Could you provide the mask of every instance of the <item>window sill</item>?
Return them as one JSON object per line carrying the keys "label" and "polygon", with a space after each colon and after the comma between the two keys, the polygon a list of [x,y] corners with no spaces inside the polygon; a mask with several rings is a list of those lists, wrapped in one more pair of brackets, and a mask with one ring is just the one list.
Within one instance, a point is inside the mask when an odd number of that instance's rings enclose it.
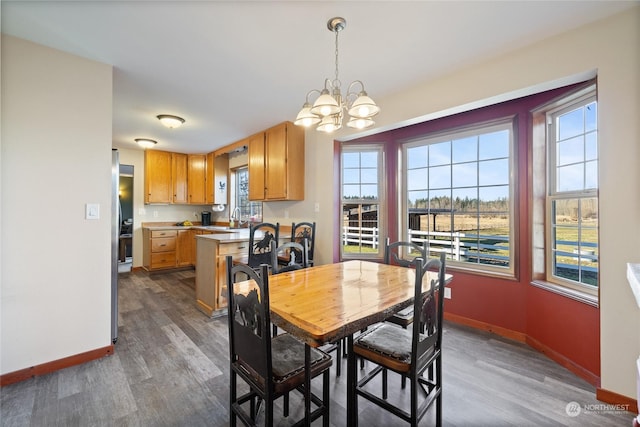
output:
{"label": "window sill", "polygon": [[594,295],[554,284],[549,282],[541,281],[531,281],[531,285],[548,291],[574,300],[597,308],[599,308],[598,297]]}

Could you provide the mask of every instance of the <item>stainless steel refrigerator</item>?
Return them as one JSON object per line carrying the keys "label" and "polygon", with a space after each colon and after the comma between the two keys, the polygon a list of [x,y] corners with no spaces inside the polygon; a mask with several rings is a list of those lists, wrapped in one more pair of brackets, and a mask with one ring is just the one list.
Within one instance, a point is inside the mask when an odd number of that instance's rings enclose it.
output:
{"label": "stainless steel refrigerator", "polygon": [[117,149],[112,149],[112,184],[111,207],[111,334],[112,342],[115,344],[118,338],[118,266],[119,238],[121,222],[120,213],[119,188],[119,154]]}

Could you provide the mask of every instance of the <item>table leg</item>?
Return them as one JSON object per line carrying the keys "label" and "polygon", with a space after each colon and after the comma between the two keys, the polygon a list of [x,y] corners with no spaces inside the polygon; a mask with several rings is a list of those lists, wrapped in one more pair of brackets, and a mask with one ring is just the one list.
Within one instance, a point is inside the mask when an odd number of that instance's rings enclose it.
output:
{"label": "table leg", "polygon": [[305,344],[305,381],[304,388],[305,410],[305,426],[311,426],[310,416],[311,404],[310,400],[311,390],[311,368],[310,364],[311,356],[311,350],[309,344]]}
{"label": "table leg", "polygon": [[355,412],[355,402],[356,396],[355,391],[356,377],[356,359],[353,350],[353,335],[349,335],[347,338],[347,426],[357,426],[357,415]]}

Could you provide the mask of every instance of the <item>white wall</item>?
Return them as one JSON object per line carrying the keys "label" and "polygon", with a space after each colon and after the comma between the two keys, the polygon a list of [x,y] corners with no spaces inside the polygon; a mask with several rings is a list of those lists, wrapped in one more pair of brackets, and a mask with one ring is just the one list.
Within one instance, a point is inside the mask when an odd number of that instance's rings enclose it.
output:
{"label": "white wall", "polygon": [[[376,121],[379,126],[375,131],[397,127],[398,123],[416,122],[576,82],[598,73],[600,163],[601,331],[601,388],[627,396],[636,398],[635,360],[640,353],[640,317],[625,276],[625,262],[640,262],[640,169],[638,165],[640,157],[640,6],[624,13],[547,40],[521,50],[423,84],[408,91],[383,99],[375,98],[375,88],[369,88],[369,92],[383,109]],[[333,139],[312,130],[306,132],[306,201],[297,203],[267,203],[264,216],[274,221],[284,219],[286,209],[291,217],[316,220],[318,229],[316,260],[318,264],[330,262],[334,235],[333,199],[339,190],[332,188],[332,170],[326,166],[332,164]],[[355,135],[344,132],[337,135],[337,139],[350,139]],[[320,213],[314,213],[314,202],[320,203]]]}
{"label": "white wall", "polygon": [[[22,40],[2,35],[2,125],[1,192],[2,214],[0,227],[2,235],[0,294],[1,325],[0,330],[0,370],[3,374],[111,345],[110,323],[111,189],[112,67],[84,59]],[[85,203],[100,204],[100,220],[84,220]]]}

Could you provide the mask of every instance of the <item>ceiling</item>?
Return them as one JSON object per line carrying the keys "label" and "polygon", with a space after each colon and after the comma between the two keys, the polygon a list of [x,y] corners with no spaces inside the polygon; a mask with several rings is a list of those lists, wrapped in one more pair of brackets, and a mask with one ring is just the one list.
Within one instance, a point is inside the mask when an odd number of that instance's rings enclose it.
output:
{"label": "ceiling", "polygon": [[[1,5],[1,32],[113,66],[113,147],[137,149],[133,138],[151,138],[158,141],[157,149],[187,153],[209,152],[286,120],[294,120],[309,90],[322,88],[325,78],[334,77],[335,37],[325,26],[334,15],[346,18],[347,24],[339,39],[339,63],[343,92],[352,80],[362,80],[368,93],[380,106],[384,115],[384,97],[403,89],[522,47],[637,5],[640,1],[439,1],[163,1],[147,0],[125,1],[20,1],[2,0]],[[159,114],[176,114],[187,120],[179,129],[167,129],[155,118]]]}

